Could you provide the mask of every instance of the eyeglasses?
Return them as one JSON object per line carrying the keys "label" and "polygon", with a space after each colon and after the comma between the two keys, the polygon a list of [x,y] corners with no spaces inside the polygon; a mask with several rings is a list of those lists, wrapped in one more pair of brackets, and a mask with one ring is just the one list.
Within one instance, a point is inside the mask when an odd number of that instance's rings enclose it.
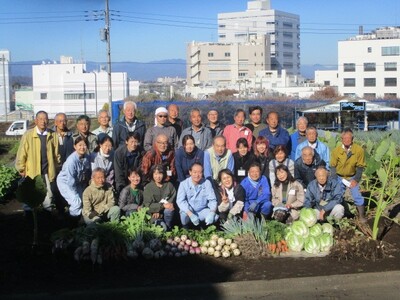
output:
{"label": "eyeglasses", "polygon": [[167,118],[167,115],[158,115],[159,118]]}

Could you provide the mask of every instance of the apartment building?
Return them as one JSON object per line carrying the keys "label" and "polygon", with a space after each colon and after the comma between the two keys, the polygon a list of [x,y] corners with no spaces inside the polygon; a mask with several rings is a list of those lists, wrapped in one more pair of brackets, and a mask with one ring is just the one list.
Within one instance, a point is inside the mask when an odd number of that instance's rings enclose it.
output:
{"label": "apartment building", "polygon": [[7,50],[0,50],[0,115],[5,115],[5,114],[10,112],[10,97],[11,93],[10,86],[10,69],[9,65],[10,61],[10,52]]}
{"label": "apartment building", "polygon": [[238,12],[222,13],[218,14],[218,42],[223,43],[239,43],[248,42],[257,36],[264,35],[269,36],[270,43],[271,69],[280,71],[285,68],[288,74],[296,75],[300,74],[300,17],[297,15],[272,9],[269,0],[260,0],[256,1],[248,1],[246,11]]}

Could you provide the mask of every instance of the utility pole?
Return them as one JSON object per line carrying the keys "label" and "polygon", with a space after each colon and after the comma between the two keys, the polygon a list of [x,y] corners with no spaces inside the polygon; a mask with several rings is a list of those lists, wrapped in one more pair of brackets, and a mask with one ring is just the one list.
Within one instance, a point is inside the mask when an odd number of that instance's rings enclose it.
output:
{"label": "utility pole", "polygon": [[2,61],[3,77],[3,81],[4,99],[4,104],[5,122],[9,121],[8,120],[7,113],[7,97],[6,82],[5,65],[5,56],[3,53],[2,57]]}
{"label": "utility pole", "polygon": [[113,120],[112,119],[112,90],[111,69],[111,58],[110,37],[110,26],[109,5],[109,0],[105,0],[105,6],[106,4],[105,13],[105,33],[107,45],[107,63],[108,83],[108,100],[110,116],[110,121],[112,125]]}

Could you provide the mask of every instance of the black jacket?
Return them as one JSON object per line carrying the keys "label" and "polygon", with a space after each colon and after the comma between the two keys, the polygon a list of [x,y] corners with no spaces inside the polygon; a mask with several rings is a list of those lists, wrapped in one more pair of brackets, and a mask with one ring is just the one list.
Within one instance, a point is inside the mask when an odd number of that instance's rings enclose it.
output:
{"label": "black jacket", "polygon": [[320,158],[319,154],[316,152],[314,152],[314,159],[311,165],[307,165],[303,163],[302,157],[299,157],[295,162],[295,179],[301,183],[303,186],[305,190],[311,181],[315,179],[315,173],[316,169],[320,166],[326,166],[326,162]]}
{"label": "black jacket", "polygon": [[[114,145],[113,144],[115,150],[116,149],[120,147],[118,146],[124,145],[129,133],[129,129],[124,118],[122,121],[116,121],[118,122],[114,125],[113,130],[112,137]],[[144,122],[140,120],[136,119],[135,120],[136,124],[135,125],[135,130],[132,132],[136,132],[139,134],[140,138],[140,143],[143,148],[143,146],[145,133],[146,131],[146,126]]]}

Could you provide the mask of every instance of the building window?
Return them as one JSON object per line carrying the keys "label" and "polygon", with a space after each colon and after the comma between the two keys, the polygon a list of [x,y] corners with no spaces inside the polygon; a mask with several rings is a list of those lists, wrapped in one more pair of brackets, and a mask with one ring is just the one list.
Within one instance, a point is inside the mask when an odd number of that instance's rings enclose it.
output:
{"label": "building window", "polygon": [[356,66],[355,68],[355,63],[344,63],[344,72],[355,72]]}
{"label": "building window", "polygon": [[243,72],[239,72],[238,75],[240,78],[246,77],[247,75],[247,73]]}
{"label": "building window", "polygon": [[293,36],[293,33],[291,32],[283,32],[283,37],[290,38],[294,37]]}
{"label": "building window", "polygon": [[225,28],[227,26],[224,24],[219,24],[219,28]]}
{"label": "building window", "polygon": [[273,21],[269,21],[265,23],[268,25],[273,25],[276,23]]}
{"label": "building window", "polygon": [[254,54],[255,58],[257,55],[256,51]]}
{"label": "building window", "polygon": [[389,99],[397,99],[397,93],[385,93],[384,96],[384,98]]}
{"label": "building window", "polygon": [[248,35],[245,33],[239,33],[235,34],[235,37],[245,37]]}
{"label": "building window", "polygon": [[293,24],[289,22],[284,22],[282,23],[283,27],[288,28],[293,28]]}
{"label": "building window", "polygon": [[288,58],[293,58],[293,53],[289,52],[284,52],[283,55],[283,57]]}
{"label": "building window", "polygon": [[372,53],[372,47],[368,47],[367,50],[368,53]]}
{"label": "building window", "polygon": [[289,49],[293,48],[293,43],[289,42],[283,42],[283,47],[286,48],[291,48]]}
{"label": "building window", "polygon": [[226,57],[230,57],[230,52],[225,52],[224,56]]}
{"label": "building window", "polygon": [[221,34],[220,36],[219,34],[219,38],[226,38],[226,35],[225,34]]}
{"label": "building window", "polygon": [[40,93],[40,99],[43,100],[47,99],[47,93]]}
{"label": "building window", "polygon": [[347,87],[355,87],[356,80],[354,79],[356,78],[344,78],[344,86]]}
{"label": "building window", "polygon": [[324,81],[324,86],[330,86],[330,81]]}
{"label": "building window", "polygon": [[397,86],[397,78],[385,78],[385,84],[383,85],[387,86],[391,86],[393,87]]}
{"label": "building window", "polygon": [[376,64],[374,63],[364,63],[364,71],[376,71]]}
{"label": "building window", "polygon": [[64,99],[67,100],[77,100],[81,99],[82,100],[86,98],[87,99],[95,99],[95,93],[66,93],[68,94],[64,94]]}
{"label": "building window", "polygon": [[384,66],[385,71],[397,71],[397,63],[395,62],[386,62],[385,61]]}
{"label": "building window", "polygon": [[382,56],[399,56],[400,54],[400,46],[392,46],[388,47],[383,47],[381,48],[382,52]]}
{"label": "building window", "polygon": [[364,87],[375,87],[376,85],[376,78],[364,78]]}
{"label": "building window", "polygon": [[293,69],[293,64],[291,63],[284,63],[283,66],[284,69]]}
{"label": "building window", "polygon": [[208,57],[214,57],[214,53],[210,52],[208,53]]}
{"label": "building window", "polygon": [[370,99],[376,99],[376,94],[374,93],[364,93],[363,96],[363,98]]}

